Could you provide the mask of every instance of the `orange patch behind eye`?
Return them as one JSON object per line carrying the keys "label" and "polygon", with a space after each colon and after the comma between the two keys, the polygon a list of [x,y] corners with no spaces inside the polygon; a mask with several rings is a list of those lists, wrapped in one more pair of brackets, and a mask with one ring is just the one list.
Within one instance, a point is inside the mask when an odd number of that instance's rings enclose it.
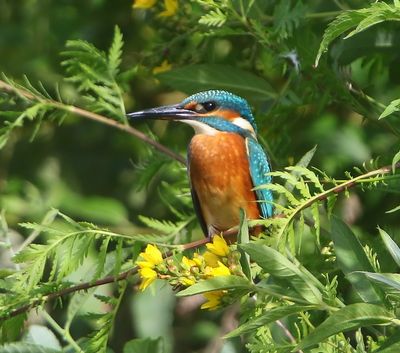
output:
{"label": "orange patch behind eye", "polygon": [[214,111],[204,114],[201,115],[206,116],[214,116],[223,118],[230,121],[241,116],[240,115],[238,112],[232,110],[224,109],[219,109],[215,111]]}
{"label": "orange patch behind eye", "polygon": [[[198,117],[205,116],[214,116],[222,118],[230,121],[241,116],[240,115],[239,113],[235,111],[227,109],[223,109],[219,108],[219,109],[210,112],[204,113],[198,113]],[[184,109],[195,111],[196,111],[196,107],[198,103],[194,101],[191,101],[184,106]]]}

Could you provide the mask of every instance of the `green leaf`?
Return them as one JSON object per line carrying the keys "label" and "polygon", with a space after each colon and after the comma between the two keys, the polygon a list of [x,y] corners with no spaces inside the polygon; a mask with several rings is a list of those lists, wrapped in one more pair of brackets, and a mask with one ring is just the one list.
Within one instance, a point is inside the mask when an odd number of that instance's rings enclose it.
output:
{"label": "green leaf", "polygon": [[301,158],[296,164],[296,166],[307,168],[309,164],[314,156],[317,149],[317,145],[315,145],[312,149],[305,153]]}
{"label": "green leaf", "polygon": [[395,112],[399,111],[400,107],[400,99],[398,99],[391,101],[389,104],[380,115],[378,119],[382,119],[390,115]]}
{"label": "green leaf", "polygon": [[378,349],[373,351],[373,353],[396,353],[400,352],[400,330],[397,329],[394,333],[391,332],[390,336],[388,336],[386,340],[382,343]]}
{"label": "green leaf", "polygon": [[221,290],[236,289],[245,290],[249,292],[255,289],[254,288],[253,285],[245,278],[238,276],[230,275],[228,276],[220,276],[211,278],[197,283],[178,293],[177,294],[178,297],[191,296],[197,294],[203,293],[216,290]]}
{"label": "green leaf", "polygon": [[19,343],[13,343],[5,345],[1,347],[0,348],[0,353],[59,353],[62,351],[60,350],[53,349],[51,348],[47,348],[43,346],[27,343],[21,342],[17,342]]}
{"label": "green leaf", "polygon": [[326,52],[331,42],[342,34],[350,29],[359,23],[363,19],[363,15],[356,11],[346,11],[340,15],[330,23],[324,33],[316,58],[315,63],[316,68],[323,53]]}
{"label": "green leaf", "polygon": [[283,306],[274,308],[270,310],[266,310],[263,314],[255,318],[252,318],[247,322],[241,325],[237,328],[226,335],[224,338],[229,338],[234,337],[251,332],[253,332],[258,328],[269,324],[277,320],[282,319],[288,316],[302,311],[309,310],[315,308],[312,306],[291,305],[287,306]]}
{"label": "green leaf", "polygon": [[318,67],[318,63],[321,56],[327,49],[331,42],[342,34],[354,27],[357,27],[347,35],[345,39],[349,38],[375,25],[384,21],[400,21],[400,11],[397,7],[381,2],[374,2],[370,7],[357,10],[346,11],[342,13],[333,21],[329,24],[323,36],[314,65]]}
{"label": "green leaf", "polygon": [[[248,224],[245,211],[241,208],[240,211],[240,225],[238,235],[238,244],[245,244],[249,243],[249,231]],[[244,252],[242,248],[238,246],[238,250],[241,256],[240,258],[240,262],[242,269],[243,272],[250,281],[252,280],[251,274],[250,263],[250,258],[248,254]]]}
{"label": "green leaf", "polygon": [[357,292],[364,301],[369,302],[381,302],[384,296],[382,292],[367,280],[362,278],[356,278],[349,275],[351,272],[360,271],[373,272],[373,269],[358,239],[348,226],[341,220],[335,216],[332,219],[332,232],[331,234],[337,259],[338,266],[347,277]]}
{"label": "green leaf", "polygon": [[386,214],[387,212],[387,214],[396,212],[400,210],[400,205],[398,206],[397,206],[385,212]]}
{"label": "green leaf", "polygon": [[345,39],[349,38],[367,29],[372,26],[385,21],[400,21],[400,11],[394,7],[390,5],[383,2],[377,2],[372,4],[370,8],[362,9],[358,11],[366,16],[357,26],[357,27],[346,36]]}
{"label": "green leaf", "polygon": [[395,243],[388,233],[379,227],[378,226],[378,230],[381,237],[386,247],[393,259],[400,268],[400,250],[399,246]]}
{"label": "green leaf", "polygon": [[117,75],[119,70],[118,71],[119,66],[121,63],[121,58],[123,45],[124,43],[122,34],[118,26],[115,26],[114,32],[114,36],[112,44],[109,50],[108,59],[108,64],[110,72],[113,76]]}
{"label": "green leaf", "polygon": [[392,171],[394,175],[396,169],[396,165],[400,160],[400,150],[399,153],[398,151],[394,157],[393,156],[392,165]]}
{"label": "green leaf", "polygon": [[269,83],[265,80],[249,72],[227,65],[208,64],[206,65],[192,65],[160,73],[157,77],[164,84],[187,93],[197,92],[203,90],[207,90],[211,87],[215,89],[224,89],[244,96],[253,101],[263,101],[273,99],[276,95]]}
{"label": "green leaf", "polygon": [[380,284],[384,284],[387,287],[393,292],[400,293],[400,274],[392,273],[378,273],[364,272],[360,272],[360,274],[364,275],[369,279],[375,282]]}
{"label": "green leaf", "polygon": [[200,18],[199,23],[202,24],[206,25],[210,27],[221,27],[226,22],[227,18],[225,14],[218,8],[214,9],[216,10],[212,10],[208,13],[204,15]]}
{"label": "green leaf", "polygon": [[134,339],[130,341],[129,341],[125,344],[123,349],[123,353],[164,353],[165,351],[165,347],[163,343],[162,338],[150,339],[152,338],[142,338],[138,339]]}
{"label": "green leaf", "polygon": [[320,282],[316,279],[310,273],[304,272],[298,267],[277,251],[265,245],[257,243],[251,243],[238,246],[242,248],[250,255],[250,258],[260,266],[265,271],[275,277],[286,282],[302,297],[311,303],[322,303],[322,295],[318,288],[321,287]]}
{"label": "green leaf", "polygon": [[335,312],[300,342],[294,351],[302,349],[303,350],[320,343],[327,338],[338,333],[345,332],[367,326],[375,325],[390,324],[395,318],[392,313],[391,313],[381,306],[364,303],[358,303],[349,305]]}

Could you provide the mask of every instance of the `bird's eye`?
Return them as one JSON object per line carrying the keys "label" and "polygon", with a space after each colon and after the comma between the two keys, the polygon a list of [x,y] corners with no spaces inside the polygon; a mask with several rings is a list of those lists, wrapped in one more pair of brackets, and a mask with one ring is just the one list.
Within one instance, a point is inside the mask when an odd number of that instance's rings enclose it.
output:
{"label": "bird's eye", "polygon": [[207,102],[203,103],[203,105],[204,109],[208,112],[210,112],[216,109],[216,103],[212,101]]}
{"label": "bird's eye", "polygon": [[194,108],[196,112],[201,113],[205,113],[210,112],[216,109],[217,105],[216,103],[212,101],[207,101],[209,102],[200,103],[196,104]]}

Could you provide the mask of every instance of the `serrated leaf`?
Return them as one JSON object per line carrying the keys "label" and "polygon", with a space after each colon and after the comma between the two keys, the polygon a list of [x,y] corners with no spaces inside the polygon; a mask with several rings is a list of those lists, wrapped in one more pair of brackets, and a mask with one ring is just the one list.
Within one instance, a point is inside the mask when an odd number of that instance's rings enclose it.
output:
{"label": "serrated leaf", "polygon": [[330,317],[317,327],[296,346],[294,350],[303,350],[320,343],[330,336],[343,332],[345,332],[367,326],[376,325],[386,325],[391,323],[395,319],[394,315],[381,306],[364,303],[358,303],[349,305],[333,313]]}
{"label": "serrated leaf", "polygon": [[118,26],[115,26],[114,32],[114,36],[111,47],[110,47],[108,55],[108,62],[110,73],[114,76],[118,74],[119,70],[119,66],[121,62],[122,49],[124,44],[122,34]]}
{"label": "serrated leaf", "polygon": [[325,31],[316,57],[315,64],[316,68],[318,66],[320,58],[322,55],[328,48],[332,41],[339,37],[339,36],[358,24],[364,17],[362,14],[354,10],[350,11],[346,11],[341,14],[330,23]]}
{"label": "serrated leaf", "polygon": [[374,2],[370,7],[357,10],[352,10],[346,11],[337,16],[336,19],[331,22],[325,32],[319,48],[315,62],[315,66],[318,66],[318,63],[321,56],[327,49],[331,42],[347,31],[354,27],[357,27],[344,38],[349,38],[373,26],[384,21],[400,21],[400,10],[395,6],[390,5],[383,2]]}
{"label": "serrated leaf", "polygon": [[249,72],[237,68],[233,66],[225,65],[208,64],[206,65],[192,65],[161,73],[157,77],[160,81],[169,86],[187,93],[197,92],[201,90],[207,90],[211,87],[215,89],[224,89],[248,97],[250,101],[264,101],[273,99],[276,95],[269,83],[263,79]]}
{"label": "serrated leaf", "polygon": [[307,9],[302,3],[301,1],[297,1],[293,7],[291,2],[287,1],[279,1],[275,7],[273,16],[274,20],[274,31],[280,38],[284,39],[290,37],[293,33],[293,32],[299,25],[302,20],[306,17],[304,16]]}
{"label": "serrated leaf", "polygon": [[345,39],[349,38],[367,29],[372,26],[380,23],[386,21],[400,21],[400,11],[391,5],[387,4],[383,2],[377,2],[372,4],[370,8],[359,10],[360,12],[364,12],[366,16],[357,26],[357,27],[346,36]]}
{"label": "serrated leaf", "polygon": [[278,184],[274,184],[270,183],[272,184],[265,184],[255,188],[255,190],[260,189],[267,189],[275,192],[284,196],[290,204],[290,205],[295,206],[299,205],[301,202],[288,190],[282,185]]}
{"label": "serrated leaf", "polygon": [[200,18],[199,23],[202,24],[212,27],[221,27],[226,22],[227,18],[225,14],[218,8],[214,9],[216,10],[212,10],[208,13],[204,15]]}
{"label": "serrated leaf", "polygon": [[177,228],[176,224],[170,221],[164,220],[159,220],[152,218],[139,215],[138,217],[140,221],[144,223],[147,226],[155,230],[159,231],[163,233],[170,233],[174,232]]}
{"label": "serrated leaf", "polygon": [[314,308],[313,306],[289,305],[266,310],[264,313],[257,317],[251,319],[226,335],[224,338],[230,338],[234,337],[248,333],[253,332],[260,327],[264,326],[293,314],[298,313],[302,311],[310,310]]}
{"label": "serrated leaf", "polygon": [[[351,230],[342,220],[335,216],[332,216],[332,230],[331,235],[333,242],[338,265],[345,275],[348,275],[352,272],[359,271],[373,272],[373,269],[359,241],[355,235]],[[373,303],[382,302],[384,297],[383,293],[366,279],[355,278],[350,276],[347,276],[348,279],[364,301]]]}
{"label": "serrated leaf", "polygon": [[399,246],[395,243],[388,233],[379,227],[378,226],[378,230],[381,237],[387,250],[388,250],[391,256],[398,266],[400,267],[400,250]]}
{"label": "serrated leaf", "polygon": [[221,276],[215,277],[202,281],[198,282],[195,284],[176,294],[180,297],[191,296],[197,294],[208,292],[216,290],[222,290],[237,289],[250,291],[254,290],[253,284],[245,278],[238,276],[231,275],[227,276]]}

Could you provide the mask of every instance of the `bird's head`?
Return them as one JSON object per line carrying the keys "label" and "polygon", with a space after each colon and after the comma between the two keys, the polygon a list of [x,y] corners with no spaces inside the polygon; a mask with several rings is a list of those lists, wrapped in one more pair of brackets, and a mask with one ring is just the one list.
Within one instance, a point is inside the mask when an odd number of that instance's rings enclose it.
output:
{"label": "bird's head", "polygon": [[179,120],[188,124],[194,128],[196,133],[214,134],[219,131],[232,132],[238,133],[244,135],[252,135],[255,139],[257,128],[250,107],[245,99],[226,91],[218,90],[211,90],[197,93],[188,97],[178,104],[154,108],[128,114],[128,118],[135,119],[147,118],[150,119],[164,119]]}

